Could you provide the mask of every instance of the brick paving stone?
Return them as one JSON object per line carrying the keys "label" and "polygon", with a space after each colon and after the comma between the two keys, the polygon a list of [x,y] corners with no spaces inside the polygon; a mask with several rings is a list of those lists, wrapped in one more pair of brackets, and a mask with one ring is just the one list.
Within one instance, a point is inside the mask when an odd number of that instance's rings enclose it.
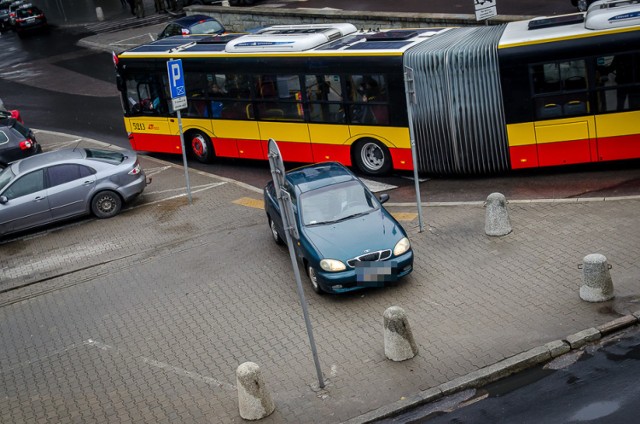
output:
{"label": "brick paving stone", "polygon": [[[25,287],[0,294],[0,418],[5,422],[204,422],[239,423],[234,369],[248,359],[260,365],[277,409],[264,423],[339,423],[526,351],[638,310],[628,299],[638,296],[640,233],[637,221],[638,200],[568,203],[522,203],[509,206],[514,233],[498,239],[484,236],[484,209],[479,205],[426,207],[427,230],[419,234],[415,226],[407,225],[416,254],[415,271],[403,281],[384,288],[337,296],[317,296],[304,280],[320,361],[328,382],[326,390],[319,392],[288,253],[272,242],[263,211],[233,202],[241,198],[260,199],[260,194],[229,182],[195,193],[193,206],[181,198],[165,201],[152,185],[137,205],[110,221],[86,219],[51,233],[40,233],[0,246],[1,286]],[[384,359],[382,313],[393,304],[406,309],[420,353],[411,360],[396,364]],[[610,263],[617,299],[596,305],[580,301],[581,271],[576,267],[588,253],[603,253]],[[181,169],[167,171],[167,184],[179,191]],[[206,186],[217,178],[193,173],[192,186]],[[143,159],[145,167],[162,167],[155,159]],[[398,213],[411,210],[392,206]]]}

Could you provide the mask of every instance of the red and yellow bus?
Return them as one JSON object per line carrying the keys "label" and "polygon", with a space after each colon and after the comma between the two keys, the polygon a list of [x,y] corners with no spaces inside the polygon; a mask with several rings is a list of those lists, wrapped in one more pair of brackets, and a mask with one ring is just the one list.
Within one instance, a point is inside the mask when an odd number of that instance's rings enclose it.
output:
{"label": "red and yellow bus", "polygon": [[[186,147],[197,160],[207,163],[217,157],[267,159],[267,139],[277,139],[285,161],[300,162],[338,161],[373,176],[396,170],[412,170],[410,125],[415,138],[418,170],[427,174],[489,174],[515,169],[636,158],[640,158],[640,7],[635,1],[611,1],[588,12],[492,26],[361,31],[349,24],[273,26],[254,34],[238,34],[210,37],[197,36],[171,37],[123,52],[117,58],[117,78],[125,113],[125,124],[133,148],[139,151],[181,153],[177,117],[169,109],[166,61],[181,58],[185,75],[187,106],[181,113]],[[415,93],[406,93],[405,71],[412,69]]]}

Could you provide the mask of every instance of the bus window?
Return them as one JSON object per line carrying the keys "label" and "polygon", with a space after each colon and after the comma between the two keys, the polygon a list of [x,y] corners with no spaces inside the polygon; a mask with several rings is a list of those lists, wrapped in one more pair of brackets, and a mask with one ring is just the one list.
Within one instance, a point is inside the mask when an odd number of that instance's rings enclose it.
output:
{"label": "bus window", "polygon": [[205,75],[200,72],[191,72],[187,71],[184,76],[187,101],[187,108],[182,113],[187,117],[208,117],[210,116],[207,105],[207,101],[205,97]]}
{"label": "bus window", "polygon": [[309,104],[309,118],[311,122],[326,123],[345,123],[345,116],[342,105],[342,92],[340,75],[305,75],[305,87]]}
{"label": "bus window", "polygon": [[166,96],[163,95],[161,77],[153,74],[140,74],[132,73],[127,75],[125,82],[127,101],[127,109],[130,115],[156,115],[166,113],[168,110],[166,102]]}
{"label": "bus window", "polygon": [[245,74],[207,74],[207,80],[208,88],[207,95],[212,106],[212,113],[214,117],[218,117],[222,119],[228,119],[241,120],[254,119],[253,108],[251,102],[251,93],[250,76]]}
{"label": "bus window", "polygon": [[385,76],[378,74],[371,74],[369,75],[352,75],[349,84],[349,93],[352,104],[350,106],[350,119],[351,123],[371,125],[388,125],[389,118],[387,99],[388,89]]}
{"label": "bus window", "polygon": [[598,91],[597,95],[599,112],[610,112],[640,109],[640,59],[638,54],[620,54],[614,56],[598,57],[596,60],[596,67],[598,75],[597,81]]}
{"label": "bus window", "polygon": [[302,103],[302,93],[299,75],[261,75],[256,78],[255,91],[256,103],[258,118],[266,120],[304,121],[304,111]]}
{"label": "bus window", "polygon": [[534,95],[534,101],[537,119],[551,119],[569,116],[577,116],[591,113],[590,109],[587,86],[586,60],[576,60],[539,64],[530,66],[530,73]]}

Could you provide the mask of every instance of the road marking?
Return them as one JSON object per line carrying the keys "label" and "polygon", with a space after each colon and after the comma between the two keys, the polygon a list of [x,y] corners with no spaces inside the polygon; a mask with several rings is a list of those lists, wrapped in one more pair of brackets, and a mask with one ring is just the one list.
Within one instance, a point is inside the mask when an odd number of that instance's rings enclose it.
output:
{"label": "road marking", "polygon": [[222,382],[214,378],[202,375],[198,373],[191,371],[143,356],[134,356],[126,354],[123,350],[118,349],[112,346],[93,339],[89,339],[83,342],[84,345],[94,347],[104,351],[109,351],[121,356],[126,357],[133,358],[144,363],[171,373],[194,380],[202,382],[208,385],[226,389],[231,391],[236,390],[235,386],[231,384]]}
{"label": "road marking", "polygon": [[416,219],[417,217],[417,213],[405,212],[391,212],[391,214],[396,220],[401,221],[412,221]]}
{"label": "road marking", "polygon": [[264,209],[263,201],[261,200],[245,197],[243,197],[233,201],[234,204],[236,204],[253,208],[258,209]]}

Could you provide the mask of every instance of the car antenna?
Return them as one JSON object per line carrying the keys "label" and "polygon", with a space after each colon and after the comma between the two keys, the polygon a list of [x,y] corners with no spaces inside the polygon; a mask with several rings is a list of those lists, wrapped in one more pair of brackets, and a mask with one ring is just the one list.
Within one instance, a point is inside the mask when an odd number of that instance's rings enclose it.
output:
{"label": "car antenna", "polygon": [[72,151],[75,151],[77,147],[78,147],[82,140],[83,139],[79,139],[78,142],[74,147]]}

